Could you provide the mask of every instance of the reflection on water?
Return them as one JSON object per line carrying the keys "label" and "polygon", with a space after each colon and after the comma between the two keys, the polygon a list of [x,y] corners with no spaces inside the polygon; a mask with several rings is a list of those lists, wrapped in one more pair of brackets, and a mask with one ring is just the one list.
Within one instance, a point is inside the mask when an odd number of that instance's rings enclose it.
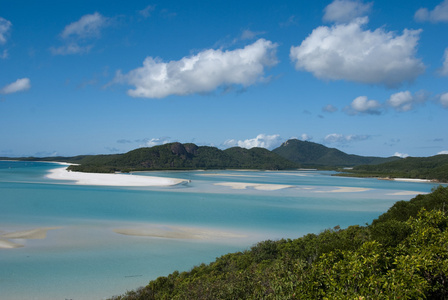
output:
{"label": "reflection on water", "polygon": [[[369,223],[398,200],[408,200],[418,193],[428,193],[434,185],[429,183],[396,182],[331,176],[333,172],[304,171],[278,172],[242,171],[139,172],[135,175],[165,177],[185,179],[188,183],[170,187],[119,187],[75,185],[71,182],[51,180],[44,177],[49,170],[61,166],[49,163],[17,162],[0,162],[0,248],[0,282],[1,295],[7,299],[101,299],[136,288],[161,275],[166,275],[175,270],[187,270],[198,264],[211,261],[222,254],[247,249],[259,240],[299,237],[309,232],[317,232],[330,227]],[[9,242],[23,247],[5,249]],[[35,238],[32,233],[44,233],[45,237]]]}

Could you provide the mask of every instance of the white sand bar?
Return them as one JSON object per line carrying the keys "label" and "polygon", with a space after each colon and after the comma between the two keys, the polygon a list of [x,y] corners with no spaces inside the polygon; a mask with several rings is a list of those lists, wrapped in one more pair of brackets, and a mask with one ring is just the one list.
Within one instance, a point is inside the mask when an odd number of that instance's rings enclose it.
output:
{"label": "white sand bar", "polygon": [[23,245],[12,242],[4,239],[0,238],[0,249],[9,249],[23,247]]}
{"label": "white sand bar", "polygon": [[29,230],[12,232],[3,234],[0,235],[0,238],[7,239],[45,239],[47,234],[47,231],[50,230],[56,229],[60,229],[62,227],[48,227],[46,228],[38,228]]}
{"label": "white sand bar", "polygon": [[124,186],[133,187],[142,186],[171,186],[187,182],[187,180],[181,179],[150,176],[145,176],[126,174],[114,174],[92,173],[75,172],[67,171],[66,168],[58,168],[50,171],[51,172],[45,176],[48,178],[58,180],[68,180],[75,181],[76,184],[81,185],[111,186]]}
{"label": "white sand bar", "polygon": [[213,185],[221,186],[225,186],[229,187],[233,189],[245,189],[252,188],[258,190],[272,191],[277,190],[288,188],[292,188],[296,186],[289,185],[271,184],[246,183],[242,182],[223,182],[221,183],[216,183]]}
{"label": "white sand bar", "polygon": [[128,228],[114,229],[113,231],[116,233],[126,235],[135,236],[156,237],[160,238],[183,239],[212,239],[235,238],[242,238],[247,236],[229,232],[225,232],[221,231],[198,228],[193,228],[176,226],[158,225],[147,225],[138,227]]}
{"label": "white sand bar", "polygon": [[370,188],[366,188],[350,187],[336,187],[336,188],[331,190],[325,191],[326,190],[314,191],[317,193],[348,193],[359,192],[363,192],[371,190]]}

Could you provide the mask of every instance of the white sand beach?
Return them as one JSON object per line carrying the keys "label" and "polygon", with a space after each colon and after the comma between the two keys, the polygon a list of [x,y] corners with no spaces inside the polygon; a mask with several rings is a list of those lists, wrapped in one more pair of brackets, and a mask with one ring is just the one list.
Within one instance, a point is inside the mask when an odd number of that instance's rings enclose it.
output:
{"label": "white sand beach", "polygon": [[118,234],[136,236],[155,237],[159,238],[182,239],[199,239],[203,240],[231,238],[242,238],[247,237],[244,235],[228,232],[198,228],[182,227],[178,226],[158,225],[145,225],[147,226],[142,226],[130,228],[124,228],[114,229],[113,231]]}
{"label": "white sand beach", "polygon": [[403,178],[393,178],[394,181],[412,182],[431,182],[431,180],[423,179],[419,179]]}
{"label": "white sand beach", "polygon": [[409,191],[398,191],[400,192],[389,193],[385,195],[389,195],[406,196],[412,196],[420,194],[429,194],[425,192]]}
{"label": "white sand beach", "polygon": [[229,187],[233,189],[239,189],[239,190],[251,188],[258,190],[269,191],[271,191],[296,187],[292,185],[268,184],[249,183],[239,182],[223,182],[221,183],[216,183],[213,185],[221,186],[225,186]]}
{"label": "white sand beach", "polygon": [[0,249],[7,249],[18,248],[23,247],[23,245],[15,243],[5,239],[0,238]]}
{"label": "white sand beach", "polygon": [[50,173],[46,175],[47,178],[57,180],[66,180],[75,181],[76,184],[81,185],[111,186],[125,186],[129,187],[148,186],[172,186],[186,182],[188,180],[181,179],[149,176],[145,176],[126,174],[114,174],[92,173],[75,172],[67,171],[66,168],[57,168],[50,171]]}

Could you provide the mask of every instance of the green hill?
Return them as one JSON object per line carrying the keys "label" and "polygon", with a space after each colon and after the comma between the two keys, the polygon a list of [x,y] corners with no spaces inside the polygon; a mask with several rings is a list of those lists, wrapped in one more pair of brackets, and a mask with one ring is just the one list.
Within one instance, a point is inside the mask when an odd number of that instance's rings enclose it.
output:
{"label": "green hill", "polygon": [[372,164],[377,164],[401,159],[397,157],[381,158],[383,157],[367,157],[349,154],[347,154],[335,148],[329,148],[323,145],[307,141],[301,141],[296,139],[292,139],[285,142],[279,147],[273,150],[273,152],[291,161],[298,163],[304,167],[352,167],[357,165]]}
{"label": "green hill", "polygon": [[259,148],[245,149],[237,147],[228,149],[224,151],[214,147],[200,146],[192,144],[171,143],[149,148],[141,148],[133,150],[124,154],[114,155],[104,155],[86,156],[82,158],[66,160],[69,162],[81,164],[68,167],[71,171],[94,172],[115,172],[119,171],[124,172],[150,170],[181,170],[204,169],[266,169],[270,170],[299,168],[299,165],[263,148]]}
{"label": "green hill", "polygon": [[309,234],[295,240],[263,241],[245,251],[224,255],[208,265],[203,264],[193,268],[188,272],[175,272],[165,277],[159,277],[140,289],[112,298],[116,300],[185,299],[448,299],[448,216],[446,209],[448,202],[448,187],[439,187],[430,194],[420,195],[409,201],[400,201],[368,226],[352,226],[342,230],[337,226],[333,229],[326,230],[319,234]]}
{"label": "green hill", "polygon": [[409,157],[399,160],[376,165],[363,165],[354,167],[352,170],[346,170],[349,174],[357,176],[382,177],[395,178],[400,178],[398,177],[421,179],[436,180],[442,182],[448,182],[448,155],[444,154],[445,155],[439,155],[428,157]]}

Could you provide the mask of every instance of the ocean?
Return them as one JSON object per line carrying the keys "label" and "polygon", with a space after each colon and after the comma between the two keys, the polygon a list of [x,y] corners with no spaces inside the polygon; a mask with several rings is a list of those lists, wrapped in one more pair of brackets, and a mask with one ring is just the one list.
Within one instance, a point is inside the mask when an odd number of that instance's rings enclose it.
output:
{"label": "ocean", "polygon": [[[332,176],[335,172],[306,170],[300,171],[171,171],[134,173],[140,176],[153,176],[186,179],[184,184],[167,187],[125,187],[77,185],[73,182],[45,178],[50,170],[62,167],[57,163],[0,161],[0,245],[19,245],[19,248],[0,248],[0,299],[105,299],[145,285],[151,280],[176,271],[187,271],[196,265],[209,262],[226,253],[246,250],[258,242],[266,239],[297,238],[309,233],[318,233],[328,228],[370,223],[397,201],[410,199],[420,193],[429,193],[436,183],[389,181],[365,178],[352,178]],[[26,234],[37,231],[42,234],[35,239]]]}

